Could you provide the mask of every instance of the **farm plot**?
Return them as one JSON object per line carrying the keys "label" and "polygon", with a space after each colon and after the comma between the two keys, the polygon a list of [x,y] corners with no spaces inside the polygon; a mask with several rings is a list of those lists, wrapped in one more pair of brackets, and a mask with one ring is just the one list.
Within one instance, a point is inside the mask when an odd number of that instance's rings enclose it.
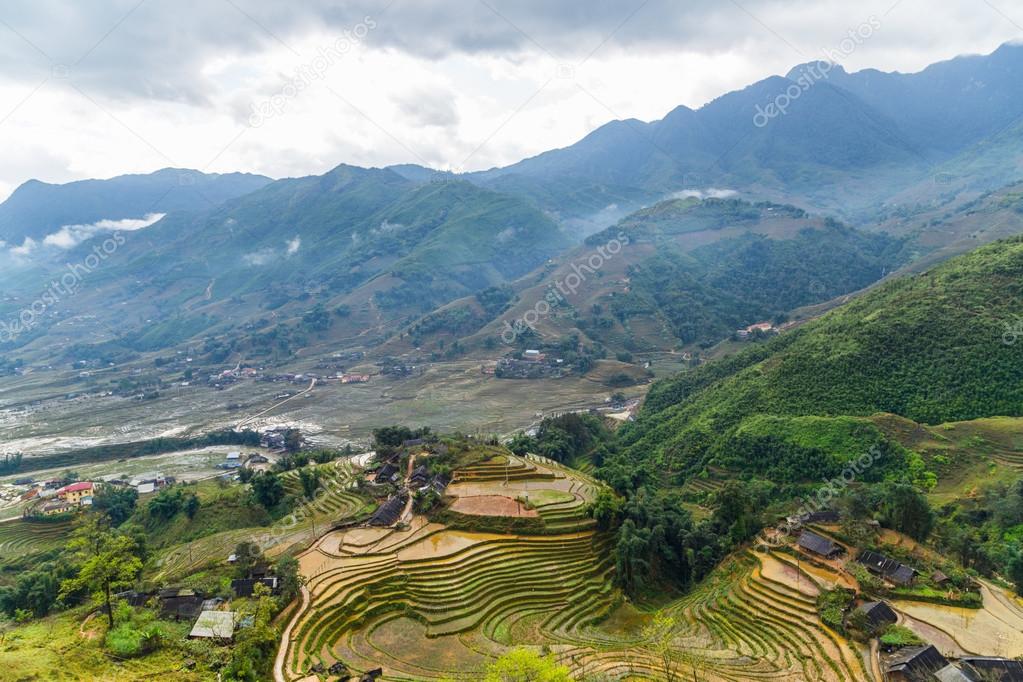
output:
{"label": "farm plot", "polygon": [[[318,466],[321,472],[320,487],[312,499],[297,507],[293,513],[270,526],[235,529],[221,532],[170,548],[157,558],[159,570],[155,578],[159,580],[171,580],[224,561],[240,542],[247,541],[256,542],[269,556],[275,556],[298,544],[304,546],[314,541],[323,530],[334,524],[357,517],[369,509],[369,503],[354,492],[357,470],[350,460],[343,459],[330,464]],[[302,495],[297,471],[290,471],[283,475],[285,488],[290,494]]]}
{"label": "farm plot", "polygon": [[[303,557],[303,567],[317,564],[308,584],[311,595],[309,607],[298,616],[286,650],[285,680],[301,680],[317,662],[328,666],[339,659],[357,671],[383,666],[388,680],[476,679],[485,663],[515,645],[547,646],[577,677],[603,675],[611,679],[663,679],[663,663],[643,633],[650,616],[622,605],[610,582],[607,540],[589,531],[555,536],[502,536],[440,530],[425,536],[408,533],[409,543],[386,552],[327,554],[313,549]],[[672,619],[671,647],[676,663],[699,671],[699,679],[715,682],[747,680],[869,680],[860,653],[818,620],[815,604],[816,585],[807,573],[796,578],[789,564],[775,555],[747,553],[727,561],[695,591],[664,609]],[[631,610],[629,629],[618,628],[622,608]]]}
{"label": "farm plot", "polygon": [[16,519],[0,523],[0,564],[5,563],[11,560],[46,551],[60,546],[64,542],[71,527],[71,522],[50,523],[42,522],[37,523]]}
{"label": "farm plot", "polygon": [[590,477],[545,458],[534,455],[520,457],[508,455],[498,460],[493,459],[458,470],[445,494],[456,499],[450,508],[461,513],[488,516],[540,516],[549,530],[568,532],[593,527],[593,522],[586,513],[586,506],[594,500],[602,485]]}
{"label": "farm plot", "polygon": [[[613,584],[612,537],[596,532],[585,510],[602,486],[590,477],[538,456],[508,456],[458,470],[446,493],[458,502],[488,495],[528,502],[544,521],[548,535],[518,535],[455,530],[416,516],[410,527],[399,530],[359,528],[329,533],[299,557],[301,571],[308,581],[309,600],[295,616],[281,657],[280,680],[308,680],[314,666],[342,662],[361,673],[382,666],[387,680],[476,680],[487,663],[514,646],[545,647],[579,679],[663,680],[662,633],[654,635],[649,628],[653,616],[627,603]],[[820,622],[815,599],[822,588],[840,581],[831,576],[799,569],[787,554],[745,552],[730,558],[689,594],[661,609],[669,621],[670,658],[684,670],[698,670],[698,679],[712,682],[787,680],[859,681],[871,679],[861,652]]]}

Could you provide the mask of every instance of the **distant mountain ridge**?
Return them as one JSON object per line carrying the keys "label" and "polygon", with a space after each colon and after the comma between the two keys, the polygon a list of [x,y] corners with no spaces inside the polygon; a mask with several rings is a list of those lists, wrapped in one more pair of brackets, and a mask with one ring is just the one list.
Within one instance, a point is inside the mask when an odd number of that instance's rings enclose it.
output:
{"label": "distant mountain ridge", "polygon": [[149,214],[199,210],[215,206],[229,199],[249,193],[266,185],[271,179],[263,176],[244,173],[208,174],[193,170],[168,168],[144,175],[124,175],[106,180],[85,180],[59,185],[30,180],[17,188],[6,201],[0,204],[0,240],[10,244],[22,244],[27,237],[37,241],[67,225],[92,223],[102,220],[137,219]]}

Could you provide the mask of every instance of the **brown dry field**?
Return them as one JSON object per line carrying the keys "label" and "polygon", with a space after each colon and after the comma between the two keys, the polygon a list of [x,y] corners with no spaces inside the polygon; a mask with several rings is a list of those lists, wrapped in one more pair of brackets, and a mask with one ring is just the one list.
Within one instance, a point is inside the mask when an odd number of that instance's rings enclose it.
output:
{"label": "brown dry field", "polygon": [[504,496],[488,495],[483,496],[460,497],[452,504],[451,509],[459,513],[483,516],[537,517],[539,513],[533,509],[527,509],[518,501]]}

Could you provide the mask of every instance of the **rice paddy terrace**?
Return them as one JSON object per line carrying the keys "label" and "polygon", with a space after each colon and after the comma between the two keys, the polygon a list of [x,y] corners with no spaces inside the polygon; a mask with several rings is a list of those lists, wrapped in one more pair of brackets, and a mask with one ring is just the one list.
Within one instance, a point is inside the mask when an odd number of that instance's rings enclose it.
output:
{"label": "rice paddy terrace", "polygon": [[[357,672],[383,667],[385,680],[478,679],[480,669],[513,646],[545,646],[580,679],[645,680],[665,677],[658,647],[665,639],[648,628],[654,614],[633,608],[614,587],[609,537],[597,531],[585,511],[601,485],[583,474],[538,457],[506,455],[459,469],[448,491],[452,507],[469,498],[489,501],[479,506],[481,516],[488,516],[498,497],[522,502],[515,515],[533,511],[544,523],[544,533],[506,534],[454,529],[418,516],[405,528],[357,528],[329,533],[299,557],[302,573],[308,580],[302,605],[286,630],[276,672],[277,680],[312,682],[318,678],[311,669],[341,661]],[[797,569],[791,556],[773,552],[741,553],[723,564],[693,592],[661,609],[671,622],[669,635],[673,660],[686,670],[697,668],[700,680],[870,680],[861,651],[823,625],[817,615],[816,596],[829,580]]]}
{"label": "rice paddy terrace", "polygon": [[52,522],[32,522],[19,519],[0,522],[0,564],[16,559],[20,559],[26,556],[54,549],[62,545],[71,527],[70,521]]}
{"label": "rice paddy terrace", "polygon": [[[298,544],[305,546],[314,541],[325,528],[357,517],[371,510],[370,503],[354,491],[360,469],[349,457],[325,465],[308,465],[316,468],[320,475],[320,485],[313,498],[300,506],[291,514],[269,527],[243,528],[223,531],[186,543],[174,546],[158,557],[159,570],[154,579],[170,580],[190,574],[208,565],[223,562],[239,543],[246,541],[256,542],[269,555],[274,556]],[[298,469],[282,473],[282,482],[287,493],[302,498],[302,491]]]}

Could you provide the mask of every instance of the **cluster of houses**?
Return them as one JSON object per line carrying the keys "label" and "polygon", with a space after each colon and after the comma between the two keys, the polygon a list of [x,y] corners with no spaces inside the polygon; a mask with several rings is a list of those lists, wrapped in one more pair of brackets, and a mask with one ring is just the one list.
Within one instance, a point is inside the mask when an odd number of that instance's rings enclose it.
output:
{"label": "cluster of houses", "polygon": [[52,480],[33,484],[31,488],[21,495],[21,499],[27,501],[35,501],[32,505],[26,508],[24,512],[25,517],[38,515],[51,516],[70,513],[92,505],[95,488],[95,484],[87,481],[75,482],[62,486],[60,481]]}
{"label": "cluster of houses", "polygon": [[[991,680],[998,682],[1023,682],[1023,662],[1013,659],[985,656],[964,656],[952,663],[932,645],[893,648],[881,654],[882,669],[888,682],[984,682]],[[875,551],[865,550],[857,554],[854,560],[872,574],[894,587],[904,587],[912,585],[920,573],[916,569],[897,560]],[[798,547],[810,555],[829,560],[837,558],[845,552],[845,548],[828,537],[804,528],[795,542]],[[899,616],[889,604],[883,601],[867,601],[855,608],[874,632],[899,622]],[[837,523],[839,518],[838,512],[822,510],[785,519],[797,527],[814,523]],[[940,571],[935,571],[929,578],[935,585],[943,585],[949,582],[950,578]]]}
{"label": "cluster of houses", "polygon": [[[430,475],[427,465],[416,466],[409,476],[407,481],[403,481],[399,465],[399,456],[396,452],[390,459],[379,466],[372,475],[372,483],[376,485],[397,485],[398,490],[379,506],[366,522],[371,526],[384,527],[392,526],[399,522],[412,494],[432,492],[441,497],[451,481],[451,476],[444,474]],[[402,447],[406,450],[422,446],[425,441],[420,438],[403,441]],[[442,443],[433,447],[446,450]]]}
{"label": "cluster of houses", "polygon": [[1023,662],[1017,660],[998,657],[964,656],[955,663],[950,662],[932,645],[903,647],[885,660],[886,679],[892,682],[917,682],[922,681],[945,682],[1023,682]]}
{"label": "cluster of houses", "polygon": [[523,351],[521,358],[512,356],[500,358],[492,369],[488,366],[484,366],[482,371],[486,374],[493,374],[496,378],[517,379],[559,378],[565,375],[566,369],[562,358],[549,358],[547,354],[534,349]]}
{"label": "cluster of houses", "polygon": [[736,330],[735,335],[738,339],[743,340],[760,335],[767,335],[778,332],[776,328],[771,322],[759,322],[740,329]]}

